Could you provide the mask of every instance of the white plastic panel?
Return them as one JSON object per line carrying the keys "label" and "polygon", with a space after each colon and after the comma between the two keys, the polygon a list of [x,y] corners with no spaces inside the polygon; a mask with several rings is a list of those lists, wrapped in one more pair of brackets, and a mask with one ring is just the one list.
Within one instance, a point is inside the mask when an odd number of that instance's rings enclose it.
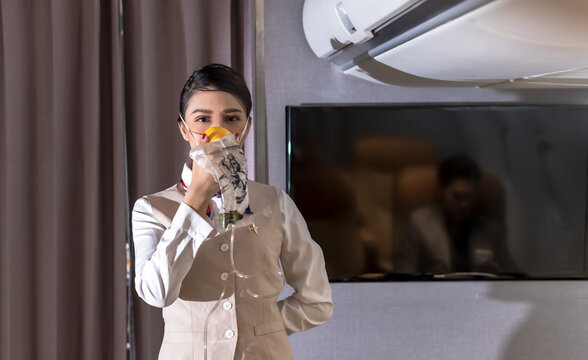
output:
{"label": "white plastic panel", "polygon": [[372,30],[379,26],[394,16],[405,10],[419,0],[305,0],[303,8],[303,27],[306,38],[313,52],[319,57],[326,57],[350,43],[358,44],[372,38]]}
{"label": "white plastic panel", "polygon": [[495,82],[554,73],[588,67],[588,0],[496,0],[468,14],[426,33],[375,58],[378,62],[416,76],[447,81],[460,81]]}
{"label": "white plastic panel", "polygon": [[378,80],[369,73],[360,67],[356,65],[343,72],[347,75],[353,76],[361,79],[375,83],[382,85],[386,85],[387,84]]}
{"label": "white plastic panel", "polygon": [[561,72],[545,75],[526,78],[494,84],[490,87],[509,88],[584,88],[588,88],[588,68],[584,68],[570,71]]}
{"label": "white plastic panel", "polygon": [[337,9],[346,11],[357,32],[350,35],[349,40],[356,44],[366,41],[373,37],[372,31],[383,23],[415,4],[419,0],[340,0],[337,4]]}

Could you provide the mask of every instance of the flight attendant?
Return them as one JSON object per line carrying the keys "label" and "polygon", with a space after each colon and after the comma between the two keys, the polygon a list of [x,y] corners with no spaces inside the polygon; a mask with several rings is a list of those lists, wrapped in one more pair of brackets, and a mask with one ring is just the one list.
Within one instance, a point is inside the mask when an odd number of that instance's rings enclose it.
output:
{"label": "flight attendant", "polygon": [[[234,233],[219,222],[219,211],[222,207],[219,186],[210,172],[191,160],[183,166],[180,182],[160,192],[142,197],[136,201],[132,214],[132,225],[135,254],[135,284],[138,295],[149,304],[161,308],[166,327],[158,359],[256,359],[293,359],[287,335],[314,327],[329,320],[332,313],[332,297],[321,249],[311,238],[304,220],[294,203],[285,192],[261,183],[246,180],[249,205],[240,220],[236,221]],[[250,128],[251,95],[241,75],[231,68],[220,64],[210,64],[196,71],[189,77],[181,93],[178,122],[179,131],[191,148],[210,140],[205,133],[209,127],[221,127],[229,131],[242,146]],[[291,295],[277,302],[284,281],[296,291]]]}

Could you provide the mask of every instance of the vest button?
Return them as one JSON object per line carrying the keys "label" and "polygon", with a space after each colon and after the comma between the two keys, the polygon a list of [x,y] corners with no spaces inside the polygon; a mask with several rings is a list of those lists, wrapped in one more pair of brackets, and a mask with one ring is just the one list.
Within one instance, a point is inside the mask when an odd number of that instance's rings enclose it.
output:
{"label": "vest button", "polygon": [[225,337],[225,338],[229,339],[233,338],[235,334],[233,330],[229,329],[227,330],[226,330],[224,335]]}
{"label": "vest button", "polygon": [[228,279],[229,274],[225,272],[223,272],[220,277],[222,281],[223,280],[224,281]]}
{"label": "vest button", "polygon": [[220,250],[223,252],[227,252],[229,250],[230,246],[230,245],[226,243],[222,243],[220,247]]}
{"label": "vest button", "polygon": [[225,301],[222,306],[223,306],[224,309],[228,311],[232,309],[233,306],[231,302],[227,301]]}

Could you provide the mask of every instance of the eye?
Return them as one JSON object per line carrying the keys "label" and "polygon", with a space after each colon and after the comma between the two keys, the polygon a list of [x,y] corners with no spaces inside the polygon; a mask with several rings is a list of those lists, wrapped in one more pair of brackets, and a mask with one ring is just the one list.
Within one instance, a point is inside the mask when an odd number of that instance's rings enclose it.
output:
{"label": "eye", "polygon": [[228,117],[227,115],[226,121],[233,122],[240,121],[241,118],[237,115],[229,115]]}
{"label": "eye", "polygon": [[210,119],[206,116],[199,116],[194,119],[195,122],[199,122],[203,123],[208,121]]}

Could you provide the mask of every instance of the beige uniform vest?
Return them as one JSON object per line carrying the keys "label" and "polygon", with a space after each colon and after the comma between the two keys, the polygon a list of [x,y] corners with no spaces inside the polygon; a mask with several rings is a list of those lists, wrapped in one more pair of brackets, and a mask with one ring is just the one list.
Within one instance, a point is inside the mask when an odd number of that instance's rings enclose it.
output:
{"label": "beige uniform vest", "polygon": [[[247,289],[261,295],[274,293],[281,287],[280,278],[276,275],[280,269],[278,263],[280,257],[283,235],[283,221],[276,188],[250,181],[248,186],[251,214],[246,214],[237,226],[234,245],[234,256],[237,270],[254,277],[246,282],[232,273],[229,254],[230,234],[213,231],[201,245],[191,268],[182,283],[179,298],[171,305],[162,309],[166,330],[158,359],[189,360],[203,359],[206,316],[211,313],[206,332],[207,360],[238,359],[278,359],[283,360],[292,359],[292,353],[277,304],[277,296],[269,298],[255,298],[248,294]],[[176,185],[164,191],[147,196],[155,217],[164,227],[168,228],[183,198],[183,192]],[[217,303],[224,286],[225,290],[221,302]],[[253,222],[258,230],[258,234],[252,229]]]}

